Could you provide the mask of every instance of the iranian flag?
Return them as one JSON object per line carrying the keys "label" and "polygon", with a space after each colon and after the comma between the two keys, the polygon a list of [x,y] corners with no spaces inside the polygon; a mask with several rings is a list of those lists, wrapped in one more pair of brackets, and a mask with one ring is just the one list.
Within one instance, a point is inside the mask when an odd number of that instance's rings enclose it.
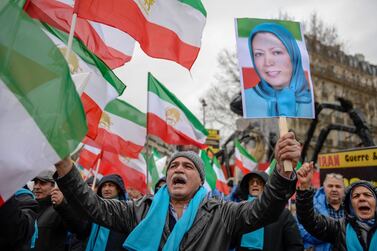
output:
{"label": "iranian flag", "polygon": [[136,158],[131,158],[122,156],[111,152],[105,151],[95,147],[85,145],[83,149],[80,153],[78,164],[84,168],[87,173],[95,172],[98,162],[98,175],[103,176],[113,174],[117,174],[121,176],[125,183],[126,188],[133,188],[139,191],[144,194],[146,193],[146,167],[147,169],[146,161],[143,155],[139,154]]}
{"label": "iranian flag", "polygon": [[258,164],[256,159],[243,147],[241,145],[239,141],[235,139],[235,165],[244,175],[256,169]]}
{"label": "iranian flag", "polygon": [[102,149],[103,151],[107,151],[122,155],[123,156],[137,159],[144,146],[146,139],[146,116],[145,114],[126,102],[119,99],[115,99],[107,105],[103,113],[99,124],[97,137],[93,140],[87,137],[82,143]]}
{"label": "iranian flag", "polygon": [[208,132],[195,116],[188,110],[180,100],[156,79],[152,75],[151,73],[148,73],[148,101],[147,124],[147,128],[148,134],[157,136],[165,142],[169,144],[182,145],[193,145],[202,148],[206,148],[205,142]]}
{"label": "iranian flag", "polygon": [[[107,65],[85,47],[85,45],[75,38],[72,47],[72,52],[68,60],[71,69],[71,73],[89,73],[89,78],[88,83],[81,98],[86,115],[89,130],[87,136],[93,139],[97,137],[98,131],[98,127],[104,108],[108,103],[121,95],[126,87],[123,83],[113,72]],[[68,38],[67,34],[51,27],[47,25],[45,27],[51,40],[53,41],[64,55],[67,48],[66,46]]]}
{"label": "iranian flag", "polygon": [[200,152],[200,156],[203,161],[204,165],[205,173],[205,180],[204,187],[209,191],[211,191],[215,189],[216,188],[217,180],[217,176],[212,165],[210,157],[207,155],[206,151],[202,150]]}
{"label": "iranian flag", "polygon": [[152,148],[152,154],[153,155],[149,156],[148,165],[149,178],[148,180],[149,186],[151,191],[154,191],[154,188],[158,181],[160,179],[164,177],[166,172],[165,167],[166,162],[167,158],[166,156],[162,157],[161,156],[159,152],[154,148]]}
{"label": "iranian flag", "polygon": [[57,162],[70,154],[77,146],[84,136],[87,130],[84,111],[80,99],[70,75],[68,66],[61,53],[35,22],[30,19],[13,1],[0,1],[0,8],[0,66],[0,135],[1,139],[0,148],[0,205],[16,191],[42,171],[51,167]]}
{"label": "iranian flag", "polygon": [[[77,18],[74,36],[80,40],[88,49],[102,60],[112,69],[119,67],[131,60],[134,48],[135,40],[127,34],[115,28],[99,23],[81,18]],[[25,7],[25,11],[33,18],[37,19],[58,29],[67,33],[70,31],[73,12],[73,0],[29,0]]]}
{"label": "iranian flag", "polygon": [[215,171],[217,179],[216,184],[216,186],[217,190],[218,190],[226,195],[230,193],[229,188],[227,184],[227,181],[224,174],[220,164],[217,158],[215,156],[213,159],[213,170]]}
{"label": "iranian flag", "polygon": [[150,1],[128,0],[80,0],[75,2],[75,9],[79,17],[85,18],[117,28],[127,33],[140,43],[141,47],[145,53],[152,57],[166,59],[174,61],[186,68],[190,70],[197,57],[201,46],[201,39],[206,20],[206,10],[200,0],[154,0]]}

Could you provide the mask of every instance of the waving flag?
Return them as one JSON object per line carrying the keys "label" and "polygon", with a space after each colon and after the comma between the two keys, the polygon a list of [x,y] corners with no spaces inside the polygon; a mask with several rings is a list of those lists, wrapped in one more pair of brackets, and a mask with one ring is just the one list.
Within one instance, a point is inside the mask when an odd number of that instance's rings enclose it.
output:
{"label": "waving flag", "polygon": [[204,143],[208,134],[208,132],[195,116],[185,107],[181,101],[156,79],[152,75],[151,73],[148,73],[148,102],[147,125],[148,134],[157,136],[158,137],[165,142],[169,144],[184,145],[194,145],[200,148],[205,148]]}
{"label": "waving flag", "polygon": [[36,24],[18,7],[11,1],[0,1],[0,8],[0,75],[0,135],[1,139],[0,148],[0,205],[27,182],[43,170],[48,168],[71,153],[81,141],[87,130],[84,111],[78,94],[72,81],[67,63],[55,45]]}
{"label": "waving flag", "polygon": [[75,8],[79,16],[115,27],[129,34],[140,43],[140,45],[144,52],[152,57],[167,59],[174,61],[188,69],[190,69],[196,59],[200,49],[202,33],[206,22],[206,11],[200,0],[150,0],[146,1],[132,0],[81,0],[75,2]]}
{"label": "waving flag", "polygon": [[215,172],[217,177],[216,186],[216,187],[218,190],[226,195],[230,193],[229,188],[227,184],[227,181],[224,174],[220,164],[217,158],[215,156],[213,159],[213,169]]}
{"label": "waving flag", "polygon": [[119,99],[115,99],[106,106],[105,110],[102,114],[101,120],[99,124],[98,133],[96,139],[94,140],[87,138],[84,141],[85,144],[94,146],[106,151],[112,152],[127,157],[134,158],[138,158],[139,154],[143,149],[146,139],[146,115],[126,102]]}
{"label": "waving flag", "polygon": [[202,150],[200,152],[200,156],[203,161],[205,170],[205,180],[204,187],[209,191],[211,191],[215,189],[216,187],[217,178],[216,173],[214,170],[213,166],[212,166],[210,157],[207,155],[206,151]]}
{"label": "waving flag", "polygon": [[[107,104],[122,94],[126,87],[123,83],[101,60],[88,50],[86,48],[79,40],[75,39],[73,43],[72,52],[68,60],[72,73],[77,73],[84,72],[89,73],[89,78],[88,83],[81,98],[85,111],[89,130],[87,135],[91,138],[97,138],[98,126],[104,109]],[[67,49],[66,43],[67,39],[67,34],[57,30],[49,26],[45,26],[48,31],[49,36],[56,45],[64,54]]]}
{"label": "waving flag", "polygon": [[[109,26],[91,21],[81,18],[77,18],[74,36],[79,39],[88,49],[102,60],[112,69],[119,67],[130,60],[134,49],[135,40],[125,33],[119,30]],[[29,0],[25,8],[26,12],[32,17],[52,26],[69,34],[73,12],[73,0]]]}
{"label": "waving flag", "polygon": [[244,174],[246,174],[256,169],[258,164],[256,159],[249,153],[247,151],[245,148],[243,148],[238,140],[235,140],[235,166]]}

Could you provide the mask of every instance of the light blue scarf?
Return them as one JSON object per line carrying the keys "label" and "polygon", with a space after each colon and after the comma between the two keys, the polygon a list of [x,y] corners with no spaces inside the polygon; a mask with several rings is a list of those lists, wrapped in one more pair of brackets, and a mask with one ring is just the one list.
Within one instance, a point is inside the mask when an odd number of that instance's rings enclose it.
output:
{"label": "light blue scarf", "polygon": [[254,66],[254,55],[252,47],[252,41],[255,35],[259,32],[268,32],[274,34],[283,43],[287,50],[290,57],[293,70],[289,86],[277,91],[268,83],[263,79],[261,77],[256,67],[255,70],[260,79],[260,83],[254,87],[255,91],[262,97],[267,100],[268,106],[268,116],[297,116],[297,110],[296,103],[302,103],[307,104],[312,102],[311,93],[302,66],[301,54],[299,48],[295,39],[287,29],[280,25],[273,23],[264,23],[256,26],[250,33],[248,42],[251,58]]}
{"label": "light blue scarf", "polygon": [[[349,224],[347,224],[346,229],[346,242],[347,250],[350,251],[363,251],[363,249],[358,239],[355,231],[351,225]],[[377,250],[377,231],[374,233],[369,246],[369,251],[373,251]]]}
{"label": "light blue scarf", "polygon": [[[263,250],[264,242],[264,229],[263,227],[254,231],[243,235],[241,239],[241,247],[252,249]],[[256,198],[252,196],[249,196],[248,199],[249,202],[253,201]]]}
{"label": "light blue scarf", "polygon": [[86,251],[104,251],[106,248],[109,235],[110,231],[108,228],[103,227],[96,224],[92,224],[92,227],[89,239],[86,247]]}
{"label": "light blue scarf", "polygon": [[[166,185],[164,185],[157,193],[154,198],[150,208],[146,216],[130,234],[123,245],[124,248],[133,251],[154,251],[158,250],[168,212],[170,200],[170,196]],[[182,217],[178,220],[168,238],[163,248],[163,251],[178,251],[182,239],[185,234],[191,227],[194,221],[198,209],[207,192],[202,186],[200,188],[190,202]]]}

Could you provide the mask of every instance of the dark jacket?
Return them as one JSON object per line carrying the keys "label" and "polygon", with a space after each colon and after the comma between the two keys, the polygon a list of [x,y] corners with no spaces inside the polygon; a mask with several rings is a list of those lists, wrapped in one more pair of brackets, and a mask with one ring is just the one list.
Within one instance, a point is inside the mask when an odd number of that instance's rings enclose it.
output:
{"label": "dark jacket", "polygon": [[[93,239],[92,247],[87,247],[87,249],[92,250],[97,242],[98,234],[101,227],[94,223],[90,220],[86,218],[81,217],[82,213],[74,209],[64,200],[62,204],[55,207],[64,220],[68,225],[71,230],[76,236],[79,240],[86,241]],[[114,174],[110,175],[104,176],[98,184],[97,194],[101,197],[101,191],[103,184],[107,182],[111,182],[115,184],[120,192],[118,196],[118,200],[126,200],[126,192],[124,184],[122,179],[119,175]],[[109,251],[124,250],[122,246],[127,236],[123,233],[120,233],[116,231],[110,231],[104,250]],[[88,242],[87,245],[91,245],[91,242]]]}
{"label": "dark jacket", "polygon": [[30,250],[32,244],[32,240],[35,233],[35,225],[39,207],[37,202],[34,198],[33,194],[29,191],[29,193],[19,193],[11,197],[5,204],[0,207],[0,250],[8,250],[19,251]]}
{"label": "dark jacket", "polygon": [[[311,235],[323,241],[332,243],[332,251],[347,251],[346,240],[346,228],[347,224],[351,224],[357,235],[361,244],[366,251],[367,249],[367,245],[360,237],[360,229],[356,222],[356,218],[350,211],[350,194],[353,188],[361,183],[369,184],[363,180],[352,184],[348,189],[346,193],[344,203],[345,213],[345,217],[338,220],[316,213],[313,207],[313,203],[314,189],[299,191],[297,191],[296,201],[297,215],[299,221]],[[377,225],[377,218],[376,222],[370,231],[370,235],[376,231]],[[374,189],[371,185],[372,190]]]}
{"label": "dark jacket", "polygon": [[63,221],[61,216],[54,210],[51,200],[51,196],[38,200],[38,202],[40,209],[37,219],[38,231],[38,236],[34,250],[39,251],[47,251],[45,250],[54,251],[65,251],[65,242],[67,235],[67,228]]}
{"label": "dark jacket", "polygon": [[[304,250],[302,238],[301,238],[296,221],[292,214],[288,209],[285,209],[279,217],[277,221],[264,227],[264,242],[263,251],[302,251]],[[239,247],[235,249],[239,251],[249,250],[250,249]],[[242,236],[238,239],[237,243],[240,243]]]}
{"label": "dark jacket", "polygon": [[[296,180],[288,180],[281,176],[275,171],[265,189],[261,197],[251,202],[245,202],[237,203],[221,201],[211,198],[206,198],[202,201],[191,229],[186,233],[181,242],[179,250],[228,250],[232,240],[242,233],[249,232],[275,221],[283,210],[287,201],[295,191]],[[71,205],[84,213],[83,217],[87,217],[98,224],[128,235],[146,215],[152,202],[152,198],[148,195],[137,201],[129,201],[125,202],[117,200],[107,200],[95,195],[83,182],[81,177],[76,169],[72,168],[70,172],[57,180],[61,190]],[[170,233],[168,222],[166,221],[160,244],[161,250]]]}

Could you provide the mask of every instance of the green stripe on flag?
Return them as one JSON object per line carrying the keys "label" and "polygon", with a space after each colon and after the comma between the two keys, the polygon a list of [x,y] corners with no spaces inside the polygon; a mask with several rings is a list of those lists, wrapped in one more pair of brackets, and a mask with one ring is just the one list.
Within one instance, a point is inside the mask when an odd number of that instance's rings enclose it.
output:
{"label": "green stripe on flag", "polygon": [[255,162],[257,162],[257,161],[254,156],[253,156],[243,147],[242,146],[238,140],[239,139],[235,139],[234,143],[237,148],[241,154],[245,156]]}
{"label": "green stripe on flag", "polygon": [[146,114],[140,111],[136,108],[126,102],[119,99],[116,99],[112,101],[105,107],[105,111],[106,111],[131,121],[143,127],[146,127]]}
{"label": "green stripe on flag", "polygon": [[296,40],[301,41],[302,39],[300,24],[299,22],[290,21],[282,20],[260,19],[252,18],[237,18],[236,21],[237,21],[238,35],[239,37],[243,37],[248,38],[252,29],[256,26],[263,23],[274,23],[279,24],[286,28],[289,32],[290,31]]}
{"label": "green stripe on flag", "polygon": [[[148,171],[152,179],[150,186],[151,190],[154,190],[154,188],[159,179],[159,176],[157,168],[153,155],[150,155],[148,158],[147,163]],[[146,160],[146,156],[144,153],[143,155]]]}
{"label": "green stripe on flag", "polygon": [[216,174],[211,163],[211,160],[205,151],[202,150],[200,154],[201,157],[204,163],[205,173],[205,179],[213,191],[216,187],[217,176]]}
{"label": "green stripe on flag", "polygon": [[184,104],[172,93],[161,83],[150,73],[148,73],[148,91],[151,92],[155,93],[159,98],[173,105],[178,107],[185,115],[193,125],[196,129],[205,135],[208,135],[208,132],[197,118],[192,114],[190,110],[186,108]]}
{"label": "green stripe on flag", "polygon": [[86,134],[87,129],[86,125],[85,114],[79,96],[76,91],[75,86],[71,78],[68,66],[60,51],[35,22],[28,17],[22,10],[10,1],[0,2],[0,34],[4,34],[0,37],[0,77],[9,89],[14,94],[37,125],[57,154],[62,158],[66,157],[71,151],[73,151]]}
{"label": "green stripe on flag", "polygon": [[[106,79],[108,83],[112,85],[120,96],[124,91],[126,86],[115,74],[103,61],[90,51],[87,48],[81,41],[74,37],[72,45],[72,50],[79,55],[81,59],[85,61],[85,62],[94,66],[101,72],[102,76]],[[68,34],[52,27],[44,23],[44,28],[57,37],[66,44],[68,40]]]}
{"label": "green stripe on flag", "polygon": [[207,16],[207,12],[206,12],[205,8],[202,3],[201,0],[178,0],[181,2],[191,6],[192,7],[196,9],[200,12],[206,17]]}

